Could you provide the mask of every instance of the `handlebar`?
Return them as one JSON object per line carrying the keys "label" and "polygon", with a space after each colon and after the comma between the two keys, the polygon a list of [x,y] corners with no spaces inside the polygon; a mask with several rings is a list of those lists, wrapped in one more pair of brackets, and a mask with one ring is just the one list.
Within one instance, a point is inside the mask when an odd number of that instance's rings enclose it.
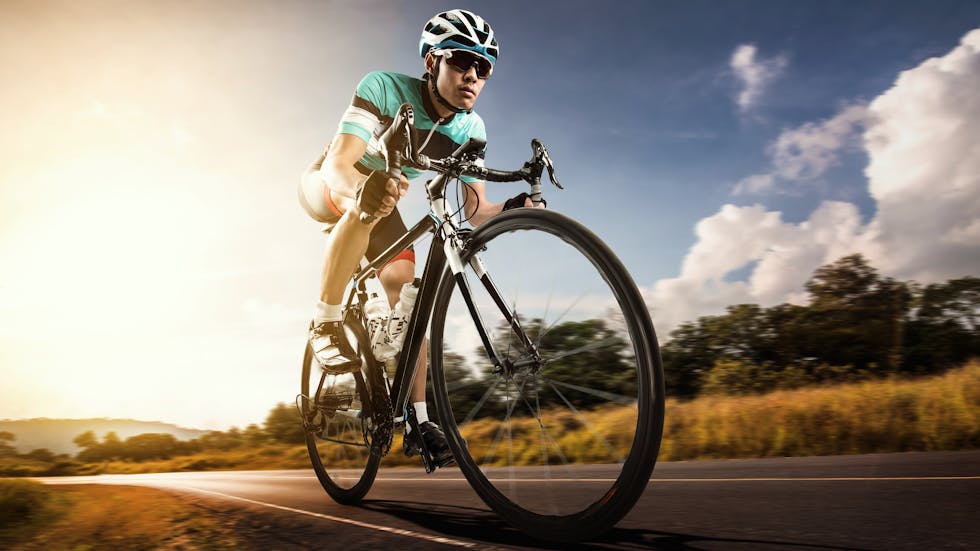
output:
{"label": "handlebar", "polygon": [[[414,107],[409,103],[404,103],[400,107],[392,123],[378,140],[384,145],[386,164],[386,172],[389,178],[399,180],[403,167],[410,167],[421,170],[433,170],[448,176],[469,176],[492,182],[507,182],[526,181],[531,187],[530,197],[535,206],[542,201],[541,184],[542,173],[547,170],[551,182],[559,189],[564,189],[557,178],[554,165],[543,143],[536,139],[531,140],[532,156],[519,170],[507,171],[483,167],[476,164],[477,155],[485,149],[486,141],[472,137],[449,156],[442,159],[431,159],[417,151],[411,132],[414,121]],[[373,223],[375,216],[361,210],[360,221],[365,224]]]}

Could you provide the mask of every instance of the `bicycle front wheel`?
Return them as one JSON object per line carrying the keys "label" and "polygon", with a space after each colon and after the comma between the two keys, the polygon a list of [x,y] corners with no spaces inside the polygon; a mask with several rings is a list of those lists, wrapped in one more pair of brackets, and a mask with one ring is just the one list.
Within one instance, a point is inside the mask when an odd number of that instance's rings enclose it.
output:
{"label": "bicycle front wheel", "polygon": [[[594,537],[614,525],[633,507],[648,483],[658,453],[663,424],[664,382],[658,347],[647,308],[625,268],[603,242],[582,225],[559,213],[540,209],[514,209],[496,217],[472,233],[463,258],[465,283],[473,299],[468,306],[455,275],[446,270],[437,294],[431,331],[431,365],[438,414],[463,474],[486,503],[511,524],[534,537],[558,541],[578,541]],[[472,320],[480,317],[504,368],[494,368]]]}
{"label": "bicycle front wheel", "polygon": [[380,463],[382,443],[377,428],[383,421],[383,412],[377,411],[371,396],[376,386],[384,384],[380,368],[375,361],[363,326],[355,319],[349,319],[344,322],[348,338],[362,360],[361,371],[339,375],[325,374],[318,365],[308,343],[304,355],[301,386],[300,409],[306,430],[306,443],[313,468],[323,488],[335,501],[345,504],[358,503],[372,486]]}

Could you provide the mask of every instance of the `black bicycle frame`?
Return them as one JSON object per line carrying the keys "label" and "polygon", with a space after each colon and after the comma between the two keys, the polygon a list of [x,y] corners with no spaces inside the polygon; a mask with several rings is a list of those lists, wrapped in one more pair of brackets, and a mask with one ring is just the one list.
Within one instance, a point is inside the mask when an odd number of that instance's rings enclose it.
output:
{"label": "black bicycle frame", "polygon": [[[356,274],[354,287],[348,301],[348,306],[353,303],[355,294],[364,292],[364,282],[407,247],[419,241],[427,234],[434,234],[423,271],[419,292],[410,318],[404,343],[398,362],[391,390],[393,408],[400,408],[404,411],[416,375],[419,358],[441,279],[447,264],[445,249],[446,237],[437,230],[439,223],[433,214],[420,221],[402,237]],[[462,270],[453,277],[466,303],[488,356],[495,367],[499,369],[504,368],[474,302],[464,274]],[[520,340],[533,351],[533,345],[521,327],[517,317],[510,311],[487,273],[479,273],[480,280],[494,302],[500,309]],[[398,410],[393,410],[396,417],[400,414]]]}

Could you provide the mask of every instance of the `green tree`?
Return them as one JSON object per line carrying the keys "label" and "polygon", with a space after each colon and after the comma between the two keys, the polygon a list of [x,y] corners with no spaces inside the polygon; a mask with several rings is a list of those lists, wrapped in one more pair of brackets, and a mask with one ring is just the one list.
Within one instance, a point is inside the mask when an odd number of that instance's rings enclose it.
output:
{"label": "green tree", "polygon": [[123,443],[115,431],[111,431],[106,433],[103,437],[102,443],[100,447],[100,453],[102,458],[106,460],[120,458],[123,456]]}
{"label": "green tree", "polygon": [[264,433],[275,442],[286,444],[301,444],[305,442],[305,434],[301,419],[295,407],[282,403],[278,403],[269,413],[264,423]]}
{"label": "green tree", "polygon": [[[610,393],[635,398],[637,390],[635,366],[627,348],[627,342],[601,319],[565,322],[554,327],[540,338],[539,352],[550,362],[539,372],[544,378],[572,384],[603,393]],[[608,403],[608,399],[600,395],[566,388],[561,389],[562,394],[577,407],[588,407]],[[555,392],[555,388],[549,386],[545,390]]]}
{"label": "green tree", "polygon": [[101,461],[103,459],[101,446],[94,432],[90,430],[76,436],[73,441],[80,449],[76,456],[80,461],[89,462]]}
{"label": "green tree", "polygon": [[178,441],[172,434],[162,433],[146,433],[127,438],[122,444],[120,454],[122,458],[133,461],[144,461],[154,459],[167,459],[180,454],[180,447]]}
{"label": "green tree", "polygon": [[907,371],[915,373],[929,373],[941,371],[963,363],[971,357],[980,356],[980,335],[978,331],[978,317],[980,313],[980,278],[966,277],[939,284],[929,285],[916,294],[917,311],[913,319],[908,323],[905,334],[906,357],[903,368]]}
{"label": "green tree", "polygon": [[252,447],[260,446],[269,440],[269,435],[258,425],[253,423],[248,425],[245,429],[242,436],[246,444]]}
{"label": "green tree", "polygon": [[57,458],[56,454],[45,448],[39,448],[33,450],[28,453],[23,455],[25,458],[48,463],[54,462]]}
{"label": "green tree", "polygon": [[812,300],[804,319],[808,330],[818,337],[807,343],[809,347],[801,351],[805,356],[817,358],[833,365],[849,365],[858,370],[866,370],[881,367],[893,372],[899,367],[902,338],[906,314],[911,297],[907,286],[890,279],[882,279],[861,254],[853,254],[818,269],[805,286]]}
{"label": "green tree", "polygon": [[696,396],[700,390],[704,374],[711,370],[717,358],[717,351],[711,347],[711,337],[704,323],[707,318],[701,318],[697,323],[689,322],[683,324],[670,334],[670,340],[660,348],[664,365],[666,391],[668,395],[682,398]]}
{"label": "green tree", "polygon": [[[472,413],[476,418],[499,414],[502,410],[496,402],[487,405],[486,401],[479,411],[473,411],[491,383],[485,376],[489,371],[489,367],[484,375],[473,373],[467,366],[465,358],[461,355],[447,350],[443,356],[443,368],[452,410],[459,423]],[[431,382],[429,385],[431,394]]]}

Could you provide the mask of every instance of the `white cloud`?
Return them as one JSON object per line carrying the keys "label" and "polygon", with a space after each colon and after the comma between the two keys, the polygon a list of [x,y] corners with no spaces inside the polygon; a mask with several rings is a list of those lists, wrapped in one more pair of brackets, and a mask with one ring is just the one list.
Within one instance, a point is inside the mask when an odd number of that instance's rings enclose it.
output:
{"label": "white cloud", "polygon": [[[980,93],[980,29],[968,33],[957,48],[941,58],[934,58],[900,74],[893,86],[866,106],[849,105],[832,118],[783,132],[770,148],[772,166],[769,172],[752,176],[740,182],[740,192],[770,191],[785,183],[817,177],[837,162],[839,152],[856,143],[864,146],[870,160],[866,170],[870,194],[877,204],[876,214],[868,224],[862,224],[857,206],[844,202],[823,202],[804,223],[783,223],[780,213],[760,206],[723,206],[717,213],[697,223],[697,241],[688,254],[678,277],[658,281],[645,292],[659,332],[664,336],[683,322],[723,312],[726,305],[748,302],[769,306],[785,302],[801,303],[807,299],[802,286],[816,268],[850,253],[861,252],[885,275],[927,283],[980,273]],[[747,281],[726,281],[726,274],[751,267]]]}
{"label": "white cloud", "polygon": [[[824,202],[807,220],[799,224],[785,223],[779,212],[768,211],[761,205],[745,206],[725,205],[713,216],[703,219],[697,226],[698,241],[687,255],[679,277],[659,281],[645,293],[658,329],[664,335],[684,321],[691,321],[700,316],[722,312],[726,306],[741,303],[756,303],[768,306],[784,302],[802,303],[806,297],[801,294],[801,285],[816,267],[852,252],[860,241],[860,214],[854,205],[841,202]],[[726,281],[726,275],[754,263],[755,267],[748,281]]]}
{"label": "white cloud", "polygon": [[841,152],[859,147],[861,134],[869,120],[867,106],[854,104],[846,107],[829,119],[815,123],[811,122],[794,129],[786,130],[767,148],[772,164],[767,172],[746,177],[736,184],[732,194],[759,194],[782,190],[793,185],[820,177],[839,162]]}
{"label": "white cloud", "polygon": [[877,120],[864,135],[870,160],[866,172],[872,197],[877,201],[878,211],[868,230],[876,242],[872,257],[880,267],[895,275],[927,281],[954,275],[979,274],[980,259],[980,97],[980,28],[967,34],[959,46],[943,57],[930,59],[913,69],[901,73],[893,87],[872,102],[869,108]]}
{"label": "white cloud", "polygon": [[730,59],[729,64],[740,84],[740,90],[735,101],[742,112],[747,112],[756,106],[762,97],[765,87],[782,74],[788,63],[786,57],[781,55],[768,58],[759,58],[757,47],[752,44],[743,44],[736,47]]}

